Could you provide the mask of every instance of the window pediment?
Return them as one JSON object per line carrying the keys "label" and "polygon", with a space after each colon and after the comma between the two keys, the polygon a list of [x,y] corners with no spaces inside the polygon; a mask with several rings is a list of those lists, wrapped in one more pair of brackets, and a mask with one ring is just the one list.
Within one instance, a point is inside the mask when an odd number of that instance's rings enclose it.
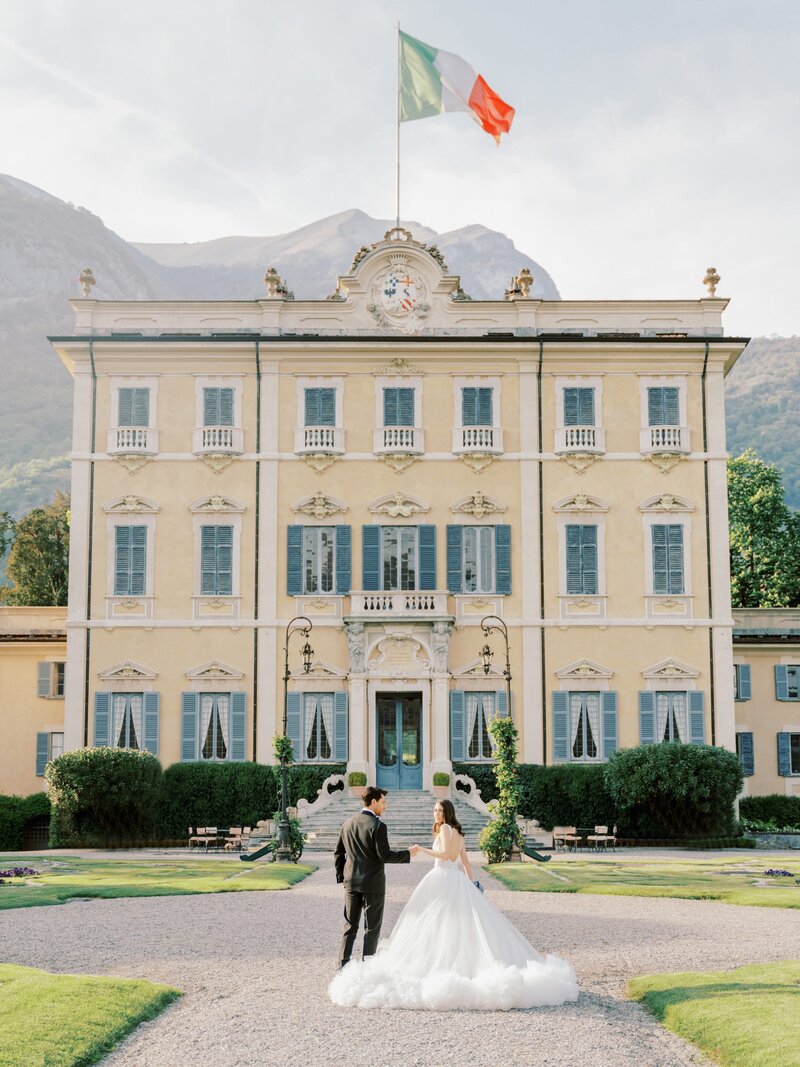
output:
{"label": "window pediment", "polygon": [[225,680],[241,680],[244,676],[242,672],[231,666],[217,660],[213,660],[187,671],[185,675],[190,681],[199,681],[210,680],[214,681]]}
{"label": "window pediment", "polygon": [[609,504],[597,497],[584,493],[577,493],[567,497],[563,498],[553,505],[553,510],[557,512],[586,513],[604,513],[609,511]]}
{"label": "window pediment", "polygon": [[416,514],[422,514],[431,511],[431,506],[418,498],[401,493],[385,495],[376,499],[369,506],[369,511],[374,514],[384,514],[392,518],[408,518]]}
{"label": "window pediment", "polygon": [[487,681],[492,680],[504,679],[503,671],[499,667],[492,664],[487,676],[485,672],[482,658],[476,658],[461,666],[453,669],[451,673],[454,678],[486,679]]}
{"label": "window pediment", "polygon": [[668,493],[664,493],[645,499],[639,506],[639,510],[643,512],[671,513],[690,512],[695,510],[694,503],[685,498]]}
{"label": "window pediment", "polygon": [[154,514],[160,512],[160,506],[150,499],[133,494],[115,498],[103,505],[103,511],[109,514],[149,513]]}
{"label": "window pediment", "polygon": [[150,681],[158,677],[157,672],[133,661],[126,660],[97,673],[102,681]]}
{"label": "window pediment", "polygon": [[450,510],[454,513],[464,513],[470,515],[476,520],[480,520],[488,515],[505,513],[507,506],[494,498],[485,495],[478,490],[469,496],[462,498],[451,505]]}
{"label": "window pediment", "polygon": [[578,680],[590,680],[609,679],[615,674],[613,670],[588,659],[583,658],[555,671],[555,675],[560,679]]}
{"label": "window pediment", "polygon": [[190,512],[195,513],[242,513],[246,510],[245,505],[240,503],[232,498],[219,494],[214,494],[202,497],[194,501],[189,507]]}
{"label": "window pediment", "polygon": [[346,513],[349,509],[348,505],[338,498],[326,496],[323,492],[319,491],[314,494],[301,499],[292,505],[292,512],[305,514],[318,520],[324,519],[339,513]]}
{"label": "window pediment", "polygon": [[643,677],[649,680],[661,680],[670,679],[681,680],[698,679],[700,671],[690,666],[670,658],[662,661],[642,671]]}

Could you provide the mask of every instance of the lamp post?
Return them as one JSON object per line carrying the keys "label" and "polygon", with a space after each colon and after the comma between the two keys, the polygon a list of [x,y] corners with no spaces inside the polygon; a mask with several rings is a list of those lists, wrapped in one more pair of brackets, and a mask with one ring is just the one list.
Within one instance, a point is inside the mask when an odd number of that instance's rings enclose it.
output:
{"label": "lamp post", "polygon": [[[284,649],[283,733],[284,743],[287,737],[287,719],[288,685],[291,675],[289,667],[289,649],[290,639],[296,632],[306,638],[302,651],[304,673],[309,674],[314,653],[308,640],[312,625],[311,621],[304,616],[294,618],[287,624]],[[275,858],[280,861],[287,861],[293,859],[290,837],[290,828],[288,819],[287,774],[287,761],[286,754],[282,752],[281,765],[281,817],[278,828],[278,846]]]}
{"label": "lamp post", "polygon": [[[503,620],[497,616],[491,615],[483,618],[481,622],[482,631],[486,637],[490,636],[495,630],[499,630],[503,635],[505,643],[505,667],[503,674],[506,681],[507,695],[507,714],[511,716],[511,679],[508,632],[507,627]],[[491,667],[491,662],[494,654],[487,641],[481,651],[484,672],[488,677]]]}

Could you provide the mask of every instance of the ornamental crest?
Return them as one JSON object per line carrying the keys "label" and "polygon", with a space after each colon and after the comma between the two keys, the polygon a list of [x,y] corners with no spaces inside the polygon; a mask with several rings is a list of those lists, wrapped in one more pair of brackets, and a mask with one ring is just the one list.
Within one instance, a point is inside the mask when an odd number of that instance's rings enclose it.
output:
{"label": "ornamental crest", "polygon": [[404,253],[392,253],[389,258],[389,267],[377,276],[371,288],[368,309],[378,323],[385,328],[399,330],[406,333],[413,333],[420,329],[430,310],[427,286],[415,268],[409,266],[409,257]]}

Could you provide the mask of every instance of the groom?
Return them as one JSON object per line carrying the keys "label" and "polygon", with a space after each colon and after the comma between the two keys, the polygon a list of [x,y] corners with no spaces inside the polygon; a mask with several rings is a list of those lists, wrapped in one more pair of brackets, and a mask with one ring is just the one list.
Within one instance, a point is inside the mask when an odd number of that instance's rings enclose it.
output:
{"label": "groom", "polygon": [[334,853],[337,883],[344,883],[345,889],[344,917],[345,925],[339,953],[339,967],[344,967],[350,960],[362,913],[364,917],[364,932],[363,957],[374,955],[377,948],[382,923],[386,883],[384,869],[385,863],[408,863],[417,849],[392,851],[389,846],[387,828],[380,818],[386,806],[386,790],[369,785],[363,793],[363,809],[346,821],[340,833]]}

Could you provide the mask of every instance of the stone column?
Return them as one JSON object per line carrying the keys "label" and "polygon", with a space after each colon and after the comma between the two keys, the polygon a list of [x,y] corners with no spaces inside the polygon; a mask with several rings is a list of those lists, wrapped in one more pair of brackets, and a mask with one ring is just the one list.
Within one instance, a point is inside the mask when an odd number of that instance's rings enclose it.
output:
{"label": "stone column", "polygon": [[452,773],[449,746],[449,697],[450,685],[449,662],[449,650],[452,625],[451,621],[437,621],[432,625],[431,644],[433,659],[431,681],[431,752],[424,780],[424,786],[428,788],[432,787],[432,775],[437,772]]}
{"label": "stone column", "polygon": [[369,782],[368,725],[367,719],[368,711],[366,667],[365,659],[366,647],[366,636],[364,624],[356,621],[345,623],[349,657],[349,706],[348,772],[357,771],[365,773]]}

